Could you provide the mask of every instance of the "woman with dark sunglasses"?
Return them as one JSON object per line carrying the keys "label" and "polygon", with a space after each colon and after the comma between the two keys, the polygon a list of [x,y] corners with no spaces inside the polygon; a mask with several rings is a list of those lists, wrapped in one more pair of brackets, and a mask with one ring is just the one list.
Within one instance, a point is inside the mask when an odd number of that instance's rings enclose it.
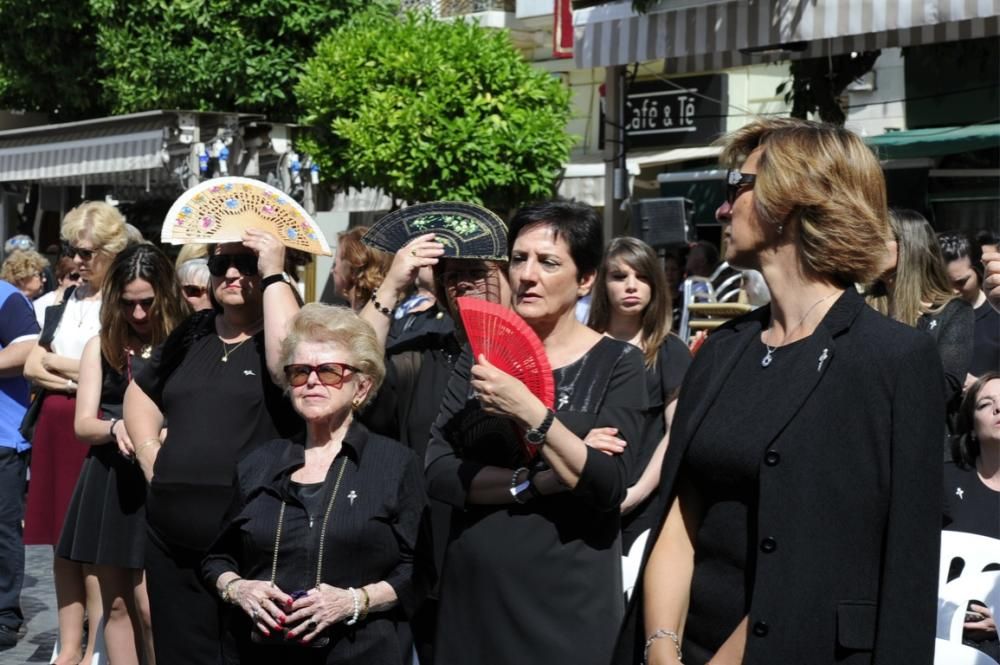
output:
{"label": "woman with dark sunglasses", "polygon": [[871,282],[879,273],[890,234],[884,176],[877,158],[860,137],[844,128],[792,119],[760,118],[725,138],[721,159],[732,170],[728,196],[716,213],[728,241],[725,259],[733,266],[761,271],[773,301],[716,329],[697,353],[683,381],[660,479],[668,510],[650,539],[614,664],[786,664],[929,665],[933,661],[940,520],[942,391],[943,369],[931,337],[887,318],[868,307],[855,285]]}
{"label": "woman with dark sunglasses", "polygon": [[[88,340],[98,334],[101,326],[102,288],[105,276],[115,256],[127,246],[128,238],[124,218],[115,208],[103,202],[86,202],[68,212],[61,226],[61,237],[71,249],[67,252],[80,276],[80,286],[66,290],[60,304],[48,307],[41,337],[26,361],[24,373],[44,395],[32,442],[31,480],[26,509],[24,544],[57,544],[67,509],[89,446],[74,435],[73,424],[81,356]],[[91,660],[96,630],[89,631],[86,650],[81,653],[85,604],[92,627],[96,628],[101,614],[101,601],[96,578],[84,565],[56,555],[53,566],[59,615],[59,642],[61,646],[56,662],[61,665]]]}
{"label": "woman with dark sunglasses", "polygon": [[413,611],[419,598],[417,539],[426,506],[421,460],[396,442],[369,432],[353,415],[379,387],[385,372],[381,346],[370,326],[348,309],[312,303],[298,312],[281,347],[282,380],[296,412],[306,421],[305,439],[275,439],[251,452],[238,466],[236,497],[227,524],[204,561],[204,581],[232,608],[231,639],[223,643],[236,646],[228,661],[247,664],[308,663],[402,665],[410,655],[397,639],[397,625]]}
{"label": "woman with dark sunglasses", "polygon": [[91,566],[98,580],[104,612],[104,635],[109,659],[117,664],[153,662],[149,610],[143,571],[145,536],[145,480],[130,456],[131,444],[121,418],[124,393],[134,374],[148,361],[152,347],[160,343],[190,312],[180,295],[172,265],[166,255],[149,243],[132,245],[114,259],[102,288],[101,333],[88,341],[81,358],[74,428],[80,440],[90,445],[67,515],[56,552],[59,557]]}
{"label": "woman with dark sunglasses", "polygon": [[[285,248],[272,233],[248,229],[242,242],[215,245],[208,256],[211,294],[217,309],[196,312],[174,331],[130,385],[125,396],[125,420],[134,455],[149,482],[146,513],[148,526],[145,558],[156,658],[160,663],[217,664],[220,629],[216,599],[200,582],[200,561],[222,526],[224,513],[233,499],[233,476],[238,459],[259,444],[279,436],[290,436],[302,426],[276,383],[283,376],[278,354],[287,323],[300,307],[283,271]],[[165,436],[160,433],[167,419],[170,425]]]}

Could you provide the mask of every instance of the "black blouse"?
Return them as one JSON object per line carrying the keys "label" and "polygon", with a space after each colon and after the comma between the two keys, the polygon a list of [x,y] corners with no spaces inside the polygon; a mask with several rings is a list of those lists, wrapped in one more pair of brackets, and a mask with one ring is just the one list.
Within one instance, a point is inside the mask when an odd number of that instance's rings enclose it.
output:
{"label": "black blouse", "polygon": [[148,364],[135,375],[135,382],[157,405],[169,422],[167,437],[155,463],[147,507],[147,518],[161,539],[173,545],[203,552],[218,533],[223,515],[232,500],[232,480],[237,461],[255,446],[278,437],[290,437],[302,431],[302,422],[279,387],[274,384],[266,366],[263,331],[237,347],[229,345],[228,361],[222,362],[225,349],[214,328],[215,312],[200,312],[190,316],[154,353]]}
{"label": "black blouse", "polygon": [[[413,453],[394,441],[371,433],[358,422],[349,428],[340,452],[330,465],[321,493],[320,512],[312,516],[301,500],[301,490],[311,486],[294,486],[290,475],[304,464],[303,441],[274,440],[256,449],[238,464],[237,497],[229,511],[230,518],[203,563],[203,579],[213,588],[221,573],[232,571],[248,579],[270,580],[278,515],[283,501],[285,505],[275,578],[277,586],[287,593],[316,586],[317,563],[321,545],[324,554],[319,581],[339,588],[358,587],[382,581],[389,583],[398,595],[398,609],[372,615],[352,628],[343,623],[329,628],[330,646],[321,650],[281,645],[273,650],[249,642],[250,624],[240,611],[233,609],[233,630],[242,663],[293,662],[315,658],[317,650],[326,654],[318,663],[401,663],[401,649],[396,636],[396,624],[414,611],[426,589],[422,531],[425,526],[426,498],[421,465]],[[325,541],[320,542],[323,519],[340,472],[342,477],[327,520]]]}

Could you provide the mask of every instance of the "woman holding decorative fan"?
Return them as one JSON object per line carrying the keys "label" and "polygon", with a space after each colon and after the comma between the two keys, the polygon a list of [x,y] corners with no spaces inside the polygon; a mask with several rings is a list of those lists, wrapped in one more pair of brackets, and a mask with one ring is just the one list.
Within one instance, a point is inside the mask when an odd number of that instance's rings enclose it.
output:
{"label": "woman holding decorative fan", "polygon": [[612,457],[586,445],[582,439],[593,427],[615,427],[626,440],[640,440],[648,426],[642,353],[633,346],[597,333],[575,320],[575,301],[592,287],[603,249],[600,220],[590,207],[574,203],[557,202],[525,207],[512,218],[508,240],[513,312],[459,301],[463,322],[476,358],[464,353],[449,384],[426,456],[429,494],[456,507],[441,584],[435,662],[441,664],[491,662],[602,664],[608,662],[624,607],[621,581],[619,508],[635,466],[631,450]]}
{"label": "woman holding decorative fan", "polygon": [[671,298],[663,265],[653,248],[637,238],[621,237],[611,240],[594,283],[588,326],[619,340],[629,342],[643,351],[650,405],[662,411],[664,427],[639,441],[624,441],[611,429],[593,431],[586,441],[611,454],[619,454],[627,444],[637,447],[637,481],[630,487],[623,505],[623,554],[628,555],[638,536],[656,524],[662,514],[662,506],[656,491],[667,442],[665,434],[669,429],[681,383],[691,360],[691,352],[680,338],[670,333],[672,314]]}
{"label": "woman holding decorative fan", "polygon": [[[212,245],[208,261],[211,295],[219,310],[198,311],[181,324],[158,349],[125,393],[125,421],[135,456],[149,482],[145,562],[157,661],[164,663],[218,663],[220,630],[217,600],[200,582],[200,562],[221,528],[224,515],[234,497],[233,480],[238,459],[261,443],[301,431],[301,422],[277,384],[282,374],[278,353],[289,321],[299,309],[294,289],[284,270],[285,244],[306,235],[303,214],[282,193],[259,182],[232,183],[230,179],[214,179],[184,194],[167,216],[165,232],[186,219],[205,219],[223,209],[233,215],[226,220],[241,230],[243,240]],[[282,216],[299,220],[294,228],[266,227],[269,219]],[[217,238],[231,237],[224,229],[209,228]],[[165,419],[170,420],[166,439],[160,440]],[[192,233],[187,242],[207,240]]]}

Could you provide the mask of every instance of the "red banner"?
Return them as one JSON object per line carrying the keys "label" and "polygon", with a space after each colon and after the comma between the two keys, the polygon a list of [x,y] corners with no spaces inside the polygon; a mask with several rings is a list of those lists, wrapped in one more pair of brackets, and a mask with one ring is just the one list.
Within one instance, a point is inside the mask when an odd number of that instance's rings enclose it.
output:
{"label": "red banner", "polygon": [[553,57],[565,59],[573,57],[574,31],[572,13],[572,0],[554,0]]}

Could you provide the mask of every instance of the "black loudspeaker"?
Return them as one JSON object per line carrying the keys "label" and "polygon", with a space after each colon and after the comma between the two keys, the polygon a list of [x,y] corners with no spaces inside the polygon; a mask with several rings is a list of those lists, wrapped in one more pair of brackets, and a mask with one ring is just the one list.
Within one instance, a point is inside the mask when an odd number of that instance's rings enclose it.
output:
{"label": "black loudspeaker", "polygon": [[691,200],[681,197],[671,197],[667,198],[649,198],[634,200],[631,205],[632,226],[637,236],[652,247],[661,247],[689,244],[697,240],[693,216],[694,206]]}

